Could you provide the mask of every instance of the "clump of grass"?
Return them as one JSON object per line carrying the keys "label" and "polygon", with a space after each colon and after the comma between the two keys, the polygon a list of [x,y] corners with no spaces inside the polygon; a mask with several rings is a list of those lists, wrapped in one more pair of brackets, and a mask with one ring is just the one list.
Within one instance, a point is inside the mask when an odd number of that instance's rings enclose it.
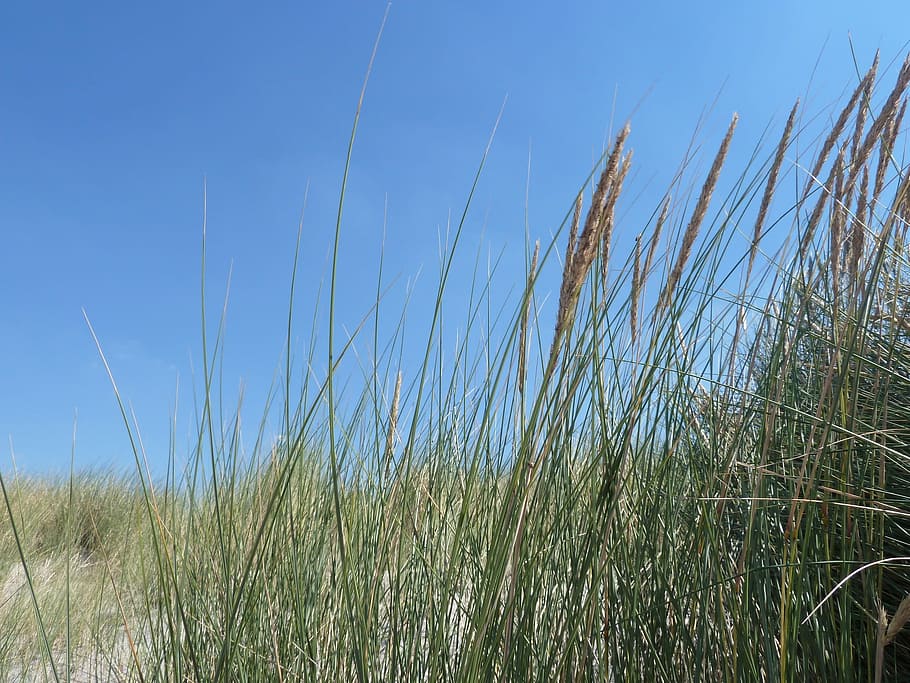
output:
{"label": "clump of grass", "polygon": [[[0,534],[0,622],[3,626],[3,638],[0,647],[0,677],[28,680],[42,676],[92,673],[93,679],[103,679],[111,671],[105,651],[116,652],[120,647],[125,610],[133,613],[148,606],[143,562],[148,541],[140,521],[144,503],[127,477],[99,472],[84,472],[63,480],[18,475],[6,483],[7,521]],[[44,656],[50,652],[57,665],[49,667]],[[111,587],[111,580],[123,588],[119,594]],[[36,640],[36,631],[44,634]]]}
{"label": "clump of grass", "polygon": [[[806,164],[795,156],[794,141],[804,134],[797,102],[767,158],[757,153],[721,195],[737,117],[729,125],[690,213],[679,178],[644,224],[615,225],[631,163],[632,132],[626,125],[605,154],[586,215],[581,190],[566,217],[567,245],[528,246],[528,277],[515,307],[494,316],[493,282],[482,282],[470,300],[454,357],[439,332],[452,254],[443,262],[423,363],[406,369],[394,352],[406,331],[400,325],[385,348],[375,338],[361,393],[341,400],[333,389],[359,336],[336,348],[332,335],[322,376],[315,346],[308,353],[305,386],[294,392],[291,356],[286,359],[280,438],[267,449],[262,424],[254,458],[241,457],[239,423],[215,424],[213,373],[218,353],[207,354],[197,446],[181,487],[156,488],[136,457],[145,550],[137,577],[117,570],[116,541],[92,537],[105,559],[104,585],[116,595],[126,647],[117,672],[129,680],[725,680],[898,680],[910,667],[908,630],[910,457],[910,325],[906,324],[910,269],[906,247],[910,177],[896,153],[910,80],[910,60],[877,106],[877,57]],[[40,526],[6,492],[12,531],[29,540],[14,551],[26,567],[56,548],[85,545],[71,532],[42,549]],[[565,253],[554,326],[547,325],[538,294],[552,253]],[[62,622],[42,601],[40,579],[26,581],[39,622]],[[615,230],[638,236],[624,258],[612,241]],[[795,175],[798,194],[782,198],[784,179]],[[378,296],[370,317],[377,329],[385,313]],[[65,519],[80,519],[70,491]],[[765,254],[773,230],[785,246]],[[457,246],[471,199],[454,231]],[[44,647],[45,660],[54,663],[57,647]]]}

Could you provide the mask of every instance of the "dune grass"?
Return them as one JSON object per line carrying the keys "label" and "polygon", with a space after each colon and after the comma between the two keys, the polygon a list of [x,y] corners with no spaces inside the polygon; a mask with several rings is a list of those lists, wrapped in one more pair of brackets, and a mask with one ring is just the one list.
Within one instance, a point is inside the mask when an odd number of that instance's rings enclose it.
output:
{"label": "dune grass", "polygon": [[146,602],[151,583],[142,563],[142,550],[149,542],[148,530],[141,520],[145,502],[129,478],[99,471],[55,479],[18,476],[5,490],[7,523],[0,532],[0,622],[3,631],[0,637],[0,672],[10,680],[53,678],[53,667],[59,665],[58,673],[67,668],[67,658],[78,657],[83,668],[93,672],[92,680],[103,680],[114,654],[120,650],[124,617]]}
{"label": "dune grass", "polygon": [[[214,370],[223,338],[207,339],[197,447],[175,487],[150,480],[124,408],[138,469],[130,481],[95,476],[48,484],[33,480],[4,481],[9,516],[0,556],[22,581],[2,606],[3,639],[5,675],[39,680],[228,681],[447,680],[898,681],[910,670],[910,468],[909,175],[900,154],[910,60],[882,87],[876,60],[821,138],[795,146],[810,127],[797,103],[773,145],[759,144],[748,166],[736,172],[724,166],[738,120],[734,115],[697,194],[684,191],[690,159],[644,225],[615,225],[637,239],[631,254],[620,254],[612,243],[617,206],[632,162],[633,131],[623,127],[570,208],[558,239],[527,247],[528,279],[510,308],[496,310],[489,282],[476,283],[454,355],[440,332],[447,281],[470,198],[442,267],[423,364],[400,367],[402,327],[384,342],[367,335],[385,313],[380,294],[353,341],[334,337],[334,278],[343,276],[336,241],[342,227],[342,193],[329,295],[328,358],[314,344],[304,360],[289,356],[271,408],[282,424],[280,437],[268,446],[263,420],[252,458],[241,457],[239,422],[220,423]],[[373,349],[357,396],[339,396],[336,373],[355,339]],[[554,321],[545,311],[539,273],[559,257],[563,274]],[[295,367],[328,368],[294,392]]]}

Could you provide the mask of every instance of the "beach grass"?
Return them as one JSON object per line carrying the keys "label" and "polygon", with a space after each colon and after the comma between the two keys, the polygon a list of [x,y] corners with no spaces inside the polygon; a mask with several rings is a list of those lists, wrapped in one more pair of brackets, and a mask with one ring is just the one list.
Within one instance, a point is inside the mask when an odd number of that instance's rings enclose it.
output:
{"label": "beach grass", "polygon": [[[0,674],[11,680],[249,681],[584,681],[900,681],[910,668],[910,353],[908,226],[910,175],[901,155],[910,61],[881,74],[877,59],[821,135],[797,102],[773,139],[759,141],[745,169],[726,166],[739,117],[705,143],[707,171],[689,193],[691,161],[639,225],[616,221],[635,141],[634,125],[621,128],[576,197],[568,197],[565,224],[551,243],[526,244],[527,277],[508,307],[499,308],[488,282],[475,282],[455,350],[440,332],[450,270],[472,201],[469,196],[440,271],[422,358],[402,368],[400,323],[390,340],[368,336],[388,315],[380,294],[352,337],[336,337],[335,281],[345,276],[337,239],[344,227],[341,194],[327,304],[327,349],[311,345],[304,359],[289,353],[269,413],[282,427],[269,441],[263,419],[252,457],[243,456],[238,422],[215,410],[221,329],[206,337],[196,448],[180,470],[176,452],[166,482],[150,477],[126,406],[118,395],[136,466],[130,477],[93,474],[54,481],[4,476],[6,523],[0,536],[0,557],[8,569],[0,613]],[[371,350],[361,385],[339,392],[339,368],[357,340]],[[563,272],[556,307],[547,308],[540,272],[558,261]],[[620,231],[638,236],[630,253],[621,253],[612,239]],[[287,328],[288,350],[295,330],[292,283]],[[293,389],[300,367],[309,368],[303,388]]]}

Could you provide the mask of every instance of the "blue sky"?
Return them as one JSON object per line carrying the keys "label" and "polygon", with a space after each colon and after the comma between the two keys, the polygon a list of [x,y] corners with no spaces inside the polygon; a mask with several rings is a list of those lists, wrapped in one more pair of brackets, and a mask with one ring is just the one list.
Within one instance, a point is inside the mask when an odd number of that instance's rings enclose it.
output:
{"label": "blue sky", "polygon": [[[348,136],[369,55],[386,3],[342,0],[316,3],[4,3],[0,16],[0,434],[13,440],[17,466],[33,472],[59,472],[68,468],[74,415],[78,410],[77,465],[128,469],[133,461],[112,391],[82,315],[84,307],[100,338],[124,396],[134,405],[153,466],[166,461],[169,421],[179,376],[177,455],[185,455],[192,426],[191,386],[201,364],[199,296],[203,177],[208,187],[208,290],[214,323],[232,267],[224,373],[226,396],[245,384],[248,431],[253,432],[282,350],[294,240],[308,185],[296,310],[298,356],[302,356],[317,288],[325,273]],[[803,97],[808,113],[826,115],[855,79],[848,35],[864,70],[879,47],[886,65],[905,56],[910,7],[904,2],[834,2],[448,3],[399,0],[392,5],[366,98],[355,151],[343,226],[338,324],[352,329],[373,300],[386,201],[388,211],[385,281],[398,277],[390,299],[393,308],[420,272],[408,322],[423,333],[438,261],[438,238],[450,215],[459,215],[496,116],[505,100],[504,114],[465,229],[452,292],[464,297],[476,253],[503,253],[503,281],[517,278],[523,263],[526,185],[530,236],[547,241],[556,230],[612,128],[631,115],[635,161],[632,191],[649,211],[677,167],[699,119],[714,100],[699,139],[712,153],[734,110],[742,116],[728,169],[748,157],[768,123],[778,132],[795,97]],[[618,242],[627,248],[642,225],[632,210],[617,225]],[[10,463],[6,437],[0,462]]]}

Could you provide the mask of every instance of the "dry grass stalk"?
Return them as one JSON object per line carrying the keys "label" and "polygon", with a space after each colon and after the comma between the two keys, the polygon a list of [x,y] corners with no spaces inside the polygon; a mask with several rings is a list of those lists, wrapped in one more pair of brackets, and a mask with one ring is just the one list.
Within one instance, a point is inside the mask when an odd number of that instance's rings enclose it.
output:
{"label": "dry grass stalk", "polygon": [[829,263],[831,271],[833,291],[836,299],[839,289],[839,279],[842,256],[843,229],[846,221],[846,204],[849,200],[844,198],[845,191],[844,184],[844,170],[846,149],[842,146],[834,165],[836,172],[835,179],[834,200],[832,206],[829,234],[830,240],[830,254]]}
{"label": "dry grass stalk", "polygon": [[864,78],[865,85],[857,112],[850,154],[850,165],[855,168],[857,165],[857,154],[868,114],[871,110],[871,100],[874,82],[879,62],[879,53],[877,50],[872,66],[867,74],[868,78]]}
{"label": "dry grass stalk", "polygon": [[591,267],[597,248],[605,233],[607,216],[615,205],[617,185],[617,173],[621,172],[620,161],[623,146],[630,127],[626,125],[618,136],[594,194],[591,205],[572,260],[570,284],[575,284],[579,290]]}
{"label": "dry grass stalk", "polygon": [[870,208],[874,212],[877,201],[884,187],[884,182],[891,151],[886,135],[880,140],[878,156],[876,167],[874,184],[871,199]]}
{"label": "dry grass stalk", "polygon": [[[800,103],[798,98],[791,109],[782,135],[779,141],[773,161],[768,175],[768,179],[756,219],[743,288],[744,292],[748,291],[749,282],[756,258],[764,224],[770,204],[776,189],[777,180],[784,156],[789,143],[795,121],[795,117]],[[733,341],[730,347],[729,366],[729,377],[732,386],[736,366],[737,352],[741,335],[745,326],[745,298],[740,304]]]}
{"label": "dry grass stalk", "polygon": [[896,140],[905,114],[907,109],[907,98],[904,96],[899,110],[892,122],[889,132],[889,144],[892,149]]}
{"label": "dry grass stalk", "polygon": [[876,627],[876,651],[874,679],[875,683],[880,683],[882,676],[884,660],[885,636],[888,624],[887,614],[884,608],[880,606]]}
{"label": "dry grass stalk", "polygon": [[[884,105],[879,115],[873,122],[868,132],[861,148],[857,154],[855,164],[851,174],[850,180],[847,185],[848,191],[854,186],[859,173],[859,168],[864,165],[871,155],[876,144],[883,137],[892,138],[891,132],[894,127],[894,136],[896,136],[896,130],[895,125],[899,125],[896,115],[901,116],[901,99],[910,82],[910,54],[903,63],[894,87]],[[881,148],[890,154],[891,145]]]}
{"label": "dry grass stalk", "polygon": [[895,212],[897,218],[903,223],[905,232],[910,221],[910,198],[905,196],[897,205]]}
{"label": "dry grass stalk", "polygon": [[770,170],[764,194],[760,206],[753,234],[746,277],[747,282],[753,268],[764,223],[776,186],[777,179],[790,138],[799,104],[798,98],[792,108],[777,148],[776,154]]}
{"label": "dry grass stalk", "polygon": [[[552,367],[558,354],[563,336],[571,328],[580,291],[594,261],[598,246],[602,240],[607,216],[615,205],[617,187],[614,182],[620,169],[619,163],[625,141],[630,131],[628,123],[618,135],[594,193],[584,226],[574,245],[573,236],[578,222],[574,221],[563,273],[556,327],[550,353],[549,365]],[[576,203],[576,219],[580,214],[580,198]]]}
{"label": "dry grass stalk", "polygon": [[875,671],[874,680],[878,683],[882,678],[884,658],[884,649],[893,642],[899,633],[910,619],[910,595],[903,598],[890,622],[888,621],[886,609],[879,607],[879,617],[877,623],[877,637]]}
{"label": "dry grass stalk", "polygon": [[[910,76],[909,61],[905,61],[898,78],[897,84],[867,133],[863,143],[851,156],[851,169],[847,180],[836,193],[838,199],[842,201],[851,195],[859,174],[871,155],[875,143],[893,116],[900,95],[905,89]],[[818,183],[818,177],[825,160],[841,134],[849,116],[861,96],[870,92],[875,80],[878,63],[878,54],[873,65],[857,87],[826,139],[803,193],[803,200],[807,199],[812,183]],[[839,171],[837,162],[832,168],[826,181],[823,185],[821,194],[811,214],[801,241],[799,251],[799,259],[804,262],[810,245],[830,195],[835,192],[835,182]],[[854,140],[858,139],[865,121],[865,113],[860,113],[854,131]]]}
{"label": "dry grass stalk", "polygon": [[402,374],[400,370],[397,375],[396,382],[393,395],[393,399],[389,415],[389,423],[386,438],[386,460],[390,459],[394,449],[397,427],[397,423],[399,415],[400,393],[402,381]]}
{"label": "dry grass stalk", "polygon": [[895,114],[899,110],[902,96],[910,83],[910,55],[907,56],[900,70],[894,87],[884,105],[878,117],[874,121],[867,134],[857,158],[861,159],[866,158],[881,135],[891,123]]}
{"label": "dry grass stalk", "polygon": [[860,281],[859,274],[859,265],[864,251],[865,233],[866,227],[865,223],[868,203],[869,175],[868,167],[864,167],[862,179],[856,209],[854,213],[849,240],[849,255],[848,260],[850,277],[855,295],[859,294]]}
{"label": "dry grass stalk", "polygon": [[668,217],[671,199],[668,195],[664,202],[653,233],[643,268],[642,267],[643,279],[648,277],[656,250],[663,227]]}
{"label": "dry grass stalk", "polygon": [[885,636],[885,644],[887,645],[892,643],[900,632],[910,619],[910,595],[903,598],[888,626]]}
{"label": "dry grass stalk", "polygon": [[702,189],[691,218],[684,235],[680,251],[665,287],[658,301],[657,309],[658,313],[668,306],[681,276],[702,223],[704,219],[731,142],[732,136],[738,121],[738,115],[734,114]]}
{"label": "dry grass stalk", "polygon": [[641,262],[641,245],[642,233],[635,238],[635,254],[632,281],[632,287],[630,309],[630,317],[631,339],[633,350],[637,340],[638,320],[638,309],[642,275]]}
{"label": "dry grass stalk", "polygon": [[889,124],[886,133],[882,135],[879,147],[879,155],[875,178],[875,183],[873,195],[874,199],[878,197],[883,189],[886,171],[903,118],[906,111],[907,103],[906,97],[896,115]]}
{"label": "dry grass stalk", "polygon": [[519,395],[523,396],[525,387],[526,377],[526,363],[528,330],[531,296],[533,289],[533,285],[535,280],[540,248],[539,240],[535,242],[535,247],[532,258],[528,277],[527,290],[523,306],[521,319],[519,345],[518,372],[517,379]]}
{"label": "dry grass stalk", "polygon": [[821,218],[828,199],[833,194],[839,165],[835,163],[830,170],[828,178],[822,187],[820,195],[811,214],[807,224],[800,244],[799,253],[800,262],[805,262],[809,247]]}
{"label": "dry grass stalk", "polygon": [[802,195],[803,199],[807,197],[811,187],[818,177],[824,164],[846,125],[849,118],[861,96],[874,82],[878,64],[878,53],[876,55],[873,65],[855,89],[847,104],[843,109],[823,144],[806,184]]}
{"label": "dry grass stalk", "polygon": [[607,284],[607,276],[613,228],[615,223],[615,204],[631,166],[632,152],[630,151],[624,158],[608,194],[608,199],[603,212],[603,226],[601,270],[602,282],[605,291]]}
{"label": "dry grass stalk", "polygon": [[583,193],[579,193],[576,199],[569,237],[564,259],[563,270],[563,276],[560,291],[558,320],[560,319],[566,306],[570,296],[569,290],[570,282],[567,274],[572,272],[578,238],[578,230],[580,222],[584,199]]}
{"label": "dry grass stalk", "polygon": [[584,199],[583,192],[580,192],[576,199],[574,210],[564,262],[564,271],[571,271],[573,266],[573,262],[578,239],[578,231]]}

